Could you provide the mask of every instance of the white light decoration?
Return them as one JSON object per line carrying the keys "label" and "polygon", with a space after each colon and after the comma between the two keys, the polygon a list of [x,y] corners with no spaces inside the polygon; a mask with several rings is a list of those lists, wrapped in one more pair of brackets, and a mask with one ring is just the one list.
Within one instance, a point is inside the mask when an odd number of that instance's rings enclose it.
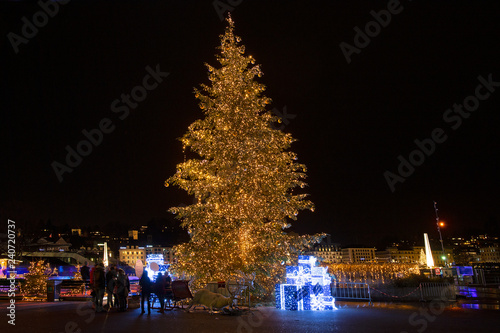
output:
{"label": "white light decoration", "polygon": [[148,272],[148,276],[151,280],[151,281],[155,282],[158,274],[159,273],[161,272],[163,276],[167,272],[170,265],[168,264],[164,264],[164,258],[162,254],[150,254],[146,256],[146,258],[147,263],[146,270]]}
{"label": "white light decoration", "polygon": [[108,254],[107,241],[106,243],[105,241],[104,246],[103,263],[104,267],[108,267],[109,265]]}
{"label": "white light decoration", "polygon": [[317,259],[313,256],[298,256],[298,266],[286,266],[286,273],[287,283],[276,285],[276,307],[283,310],[332,310],[337,309],[335,306],[335,299],[331,294],[330,284],[331,280],[326,267],[317,267],[316,264]]}
{"label": "white light decoration", "polygon": [[425,250],[427,267],[430,268],[434,267],[434,262],[431,249],[430,244],[427,233],[424,233],[424,238]]}

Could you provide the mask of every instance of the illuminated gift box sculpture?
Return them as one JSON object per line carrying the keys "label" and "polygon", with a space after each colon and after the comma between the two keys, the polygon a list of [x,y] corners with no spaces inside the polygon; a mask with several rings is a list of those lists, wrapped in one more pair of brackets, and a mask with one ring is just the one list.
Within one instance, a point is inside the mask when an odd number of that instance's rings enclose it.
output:
{"label": "illuminated gift box sculpture", "polygon": [[336,309],[335,304],[335,300],[331,293],[330,285],[331,280],[326,267],[315,267],[317,259],[313,256],[298,256],[298,266],[286,266],[286,284],[277,284],[275,292],[276,296],[276,307],[280,309],[289,310],[331,310]]}

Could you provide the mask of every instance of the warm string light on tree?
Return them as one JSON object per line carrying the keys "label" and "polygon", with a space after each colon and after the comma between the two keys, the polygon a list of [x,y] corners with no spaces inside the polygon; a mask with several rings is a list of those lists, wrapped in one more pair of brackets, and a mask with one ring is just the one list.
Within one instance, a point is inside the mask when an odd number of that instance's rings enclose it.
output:
{"label": "warm string light on tree", "polygon": [[51,269],[49,264],[44,264],[44,260],[40,260],[35,262],[30,262],[30,266],[28,270],[28,273],[24,274],[25,279],[25,283],[22,287],[22,293],[26,296],[46,296],[47,288],[47,280],[49,276],[53,274],[53,270]]}
{"label": "warm string light on tree", "polygon": [[256,281],[262,294],[272,294],[277,279],[283,276],[285,264],[300,250],[320,240],[324,235],[290,236],[283,231],[290,226],[289,219],[296,220],[299,211],[306,209],[314,210],[313,202],[306,200],[306,194],[294,193],[294,188],[305,188],[306,166],[297,162],[296,154],[288,150],[294,140],[291,135],[272,128],[272,124],[280,119],[264,109],[272,100],[262,95],[266,86],[254,80],[263,74],[252,56],[244,55],[245,47],[238,43],[242,40],[234,34],[234,23],[229,16],[225,34],[221,36],[220,54],[216,57],[222,67],[216,68],[207,64],[211,85],[201,85],[201,90],[195,89],[195,94],[205,118],[197,120],[189,126],[188,131],[181,139],[184,151],[188,150],[200,156],[177,164],[177,172],[166,181],[166,186],[175,185],[196,198],[196,204],[184,207],[174,207],[169,210],[182,221],[182,225],[190,234],[190,241],[175,248],[179,261],[171,267],[175,273],[195,278],[195,286],[199,287],[211,281],[227,280],[234,276],[235,272],[256,273]]}
{"label": "warm string light on tree", "polygon": [[[81,265],[77,265],[76,267],[76,271],[74,272],[73,273],[72,280],[77,281],[83,281],[83,279],[80,271],[81,267]],[[80,294],[84,294],[85,288],[85,284],[82,283],[81,287],[70,289],[69,294],[74,295]]]}
{"label": "warm string light on tree", "polygon": [[72,279],[78,281],[83,280],[80,270],[81,270],[81,265],[77,265],[75,266],[76,270],[73,273]]}

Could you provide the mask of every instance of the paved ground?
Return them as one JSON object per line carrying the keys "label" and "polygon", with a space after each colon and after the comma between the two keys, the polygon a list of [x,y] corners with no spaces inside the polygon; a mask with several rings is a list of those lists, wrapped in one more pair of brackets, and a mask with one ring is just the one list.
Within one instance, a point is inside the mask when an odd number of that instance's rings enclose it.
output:
{"label": "paved ground", "polygon": [[39,333],[52,332],[56,333],[63,332],[184,332],[192,333],[211,332],[329,332],[398,332],[441,332],[497,332],[500,325],[500,310],[481,310],[465,309],[455,306],[448,306],[444,310],[442,304],[434,303],[423,305],[417,304],[391,304],[379,303],[370,307],[363,303],[338,303],[339,309],[335,311],[314,312],[310,311],[293,312],[264,307],[235,316],[217,314],[211,315],[202,310],[191,313],[177,310],[159,313],[155,309],[151,315],[141,315],[139,308],[125,312],[95,313],[91,310],[89,302],[16,303],[16,326],[6,323],[9,318],[5,315],[8,302],[0,301],[1,314],[0,332],[34,332]]}

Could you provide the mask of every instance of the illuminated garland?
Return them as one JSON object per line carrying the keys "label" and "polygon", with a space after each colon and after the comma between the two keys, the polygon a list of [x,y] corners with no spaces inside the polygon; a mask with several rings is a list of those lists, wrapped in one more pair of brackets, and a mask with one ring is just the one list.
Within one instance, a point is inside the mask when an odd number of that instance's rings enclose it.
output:
{"label": "illuminated garland", "polygon": [[403,264],[389,263],[379,264],[375,263],[361,264],[352,264],[345,263],[341,264],[328,264],[326,265],[331,273],[335,276],[337,282],[359,282],[373,284],[384,284],[396,278],[400,278],[405,277],[411,274],[419,274],[419,268],[417,264]]}
{"label": "illuminated garland", "polygon": [[261,77],[262,72],[252,56],[244,56],[245,47],[237,44],[242,40],[233,34],[234,24],[229,16],[225,34],[221,36],[220,54],[217,58],[222,68],[216,68],[207,64],[211,86],[201,84],[202,91],[195,89],[195,95],[205,116],[190,125],[187,133],[181,138],[184,152],[187,148],[201,157],[187,160],[177,165],[177,172],[165,182],[166,186],[175,185],[195,196],[197,203],[189,206],[171,208],[170,212],[176,214],[191,237],[189,242],[175,247],[178,262],[172,265],[172,271],[178,275],[195,278],[194,287],[203,287],[207,282],[231,279],[239,270],[245,274],[256,273],[256,283],[261,294],[272,294],[277,280],[283,276],[286,263],[302,248],[320,240],[324,235],[289,236],[283,230],[290,227],[288,219],[296,220],[298,212],[305,209],[314,210],[313,202],[304,199],[308,195],[293,193],[294,188],[307,186],[304,181],[306,169],[305,165],[296,163],[297,157],[295,153],[287,151],[294,140],[291,135],[273,128],[272,124],[280,119],[264,109],[271,100],[261,94],[265,89],[264,85],[253,80],[256,76]]}

